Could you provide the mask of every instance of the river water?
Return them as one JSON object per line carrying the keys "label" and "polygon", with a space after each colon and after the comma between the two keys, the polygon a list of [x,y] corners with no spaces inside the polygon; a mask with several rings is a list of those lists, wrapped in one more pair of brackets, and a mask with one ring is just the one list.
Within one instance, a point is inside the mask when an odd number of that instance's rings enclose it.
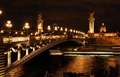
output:
{"label": "river water", "polygon": [[[71,56],[55,55],[49,55],[49,50],[40,54],[34,58],[23,65],[20,66],[15,69],[11,72],[10,73],[7,77],[116,77],[120,77],[120,56],[118,55],[85,55]],[[66,51],[66,49],[70,51],[76,51],[78,50],[76,49],[80,47],[72,47],[60,48],[59,47],[56,49],[61,49],[61,51]],[[67,76],[68,74],[69,73],[74,74],[74,76]],[[78,76],[78,74],[85,75],[87,76]],[[65,75],[66,73],[66,76]]]}

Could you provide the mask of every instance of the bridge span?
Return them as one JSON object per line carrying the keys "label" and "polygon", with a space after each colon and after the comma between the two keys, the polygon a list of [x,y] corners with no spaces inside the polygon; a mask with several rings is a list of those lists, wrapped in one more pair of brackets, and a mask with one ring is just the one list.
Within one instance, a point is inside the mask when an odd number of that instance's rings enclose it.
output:
{"label": "bridge span", "polygon": [[[25,63],[39,54],[49,49],[50,48],[55,46],[61,43],[63,43],[69,41],[73,41],[77,42],[82,45],[86,45],[84,43],[85,40],[80,38],[74,38],[72,39],[65,38],[61,39],[55,39],[57,40],[53,39],[54,40],[40,41],[38,42],[37,40],[36,43],[31,43],[31,44],[27,42],[21,43],[16,44],[15,46],[17,46],[17,50],[13,45],[13,47],[9,47],[11,48],[6,52],[7,56],[7,65],[5,69],[5,73],[7,74],[12,70],[18,66]],[[13,52],[17,52],[17,60],[13,62],[11,60],[11,53]],[[25,53],[25,54],[22,58],[21,56],[21,52],[24,51]],[[32,49],[32,52],[28,51],[31,49]],[[26,45],[24,48],[24,43]]]}

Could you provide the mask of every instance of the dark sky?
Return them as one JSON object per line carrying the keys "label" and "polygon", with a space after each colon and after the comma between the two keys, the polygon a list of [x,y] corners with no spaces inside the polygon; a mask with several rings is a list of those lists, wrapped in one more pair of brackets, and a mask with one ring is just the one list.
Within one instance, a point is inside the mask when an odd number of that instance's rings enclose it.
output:
{"label": "dark sky", "polygon": [[117,30],[120,31],[120,26],[119,28],[120,22],[120,0],[0,0],[0,7],[3,11],[3,15],[0,16],[0,20],[1,27],[5,26],[5,23],[8,19],[12,21],[14,28],[22,28],[23,24],[26,22],[30,22],[31,28],[36,28],[37,26],[37,15],[38,13],[42,13],[43,14],[44,26],[51,25],[54,23],[56,23],[60,26],[67,27],[84,31],[85,32],[89,31],[88,30],[88,21],[89,13],[94,12],[95,12],[95,16],[94,14],[95,20],[95,32],[99,32],[99,27],[100,27],[102,22],[104,22],[107,27],[107,32],[116,32]]}

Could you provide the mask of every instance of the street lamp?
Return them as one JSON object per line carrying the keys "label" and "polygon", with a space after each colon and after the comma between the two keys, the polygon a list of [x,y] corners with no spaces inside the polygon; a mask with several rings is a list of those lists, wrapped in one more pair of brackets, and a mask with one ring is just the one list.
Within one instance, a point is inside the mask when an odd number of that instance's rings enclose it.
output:
{"label": "street lamp", "polygon": [[62,28],[61,26],[60,31],[63,31],[63,27]]}
{"label": "street lamp", "polygon": [[56,25],[54,29],[56,32],[58,29],[58,27]]}
{"label": "street lamp", "polygon": [[51,28],[52,27],[48,25],[47,29],[49,34],[50,34]]}
{"label": "street lamp", "polygon": [[70,32],[73,32],[73,29],[70,29]]}
{"label": "street lamp", "polygon": [[25,29],[27,30],[27,36],[28,34],[28,29],[30,28],[29,23],[25,23],[24,28]]}
{"label": "street lamp", "polygon": [[11,21],[7,21],[6,26],[8,29],[9,27],[9,35],[10,33],[10,29],[12,26],[12,25]]}
{"label": "street lamp", "polygon": [[50,31],[51,31],[51,28],[48,24],[47,30]]}
{"label": "street lamp", "polygon": [[66,27],[65,29],[66,33],[68,30]]}

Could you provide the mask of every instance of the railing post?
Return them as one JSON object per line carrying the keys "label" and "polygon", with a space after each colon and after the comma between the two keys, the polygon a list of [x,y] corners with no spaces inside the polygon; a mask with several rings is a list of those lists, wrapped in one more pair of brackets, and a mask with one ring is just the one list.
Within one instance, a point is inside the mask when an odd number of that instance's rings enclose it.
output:
{"label": "railing post", "polygon": [[26,55],[30,54],[29,53],[29,49],[27,47],[26,51]]}
{"label": "railing post", "polygon": [[7,66],[9,67],[11,64],[11,53],[12,51],[11,50],[7,52]]}
{"label": "railing post", "polygon": [[17,60],[20,60],[21,58],[21,53],[19,49],[18,51],[18,55]]}
{"label": "railing post", "polygon": [[33,47],[33,51],[35,51],[35,47]]}

